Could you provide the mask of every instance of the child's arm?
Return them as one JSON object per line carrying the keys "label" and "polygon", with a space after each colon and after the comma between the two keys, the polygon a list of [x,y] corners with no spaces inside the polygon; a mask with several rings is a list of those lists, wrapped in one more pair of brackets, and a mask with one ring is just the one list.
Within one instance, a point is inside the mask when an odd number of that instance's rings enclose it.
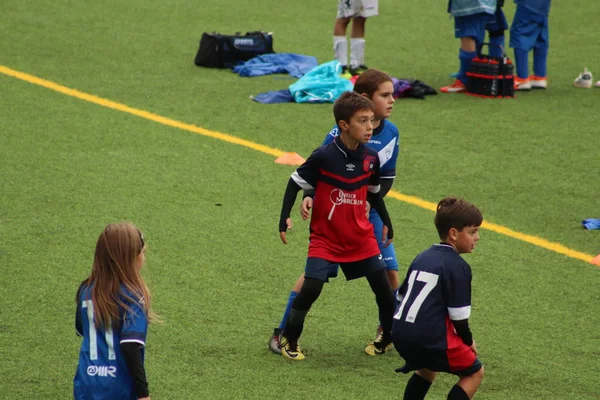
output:
{"label": "child's arm", "polygon": [[288,228],[287,222],[290,217],[291,211],[295,202],[297,195],[298,191],[302,188],[295,182],[293,178],[290,178],[284,195],[282,207],[280,215],[279,225],[279,229],[280,237],[283,243],[287,244],[286,232]]}
{"label": "child's arm", "polygon": [[127,366],[129,374],[132,378],[134,386],[135,393],[138,399],[149,398],[148,384],[144,367],[142,360],[141,351],[142,345],[134,342],[126,342],[120,344],[120,348]]}
{"label": "child's arm", "polygon": [[469,320],[471,312],[471,284],[472,276],[470,267],[466,262],[462,261],[457,264],[451,265],[449,269],[448,279],[445,281],[447,297],[446,301],[449,319],[451,320],[457,334],[466,345],[474,348],[473,336],[469,326]]}
{"label": "child's arm", "polygon": [[279,223],[279,227],[280,237],[283,243],[287,244],[286,232],[288,227],[287,221],[290,217],[291,211],[295,202],[298,192],[302,189],[306,191],[314,191],[316,186],[317,179],[319,175],[321,160],[319,149],[316,149],[311,155],[291,176],[288,182],[284,196]]}
{"label": "child's arm", "polygon": [[474,343],[472,333],[469,327],[468,319],[464,319],[462,320],[452,320],[455,329],[457,334],[461,339],[467,346],[472,346]]}
{"label": "child's arm", "polygon": [[375,193],[368,191],[367,199],[370,204],[372,209],[375,209],[380,217],[384,225],[383,230],[383,236],[382,241],[385,242],[385,248],[391,243],[393,239],[394,233],[391,221],[384,201],[379,192]]}
{"label": "child's arm", "polygon": [[82,314],[81,301],[80,296],[85,280],[79,287],[77,291],[76,298],[76,310],[75,325],[76,333],[79,337],[84,335],[83,330],[83,326],[81,314]]}
{"label": "child's arm", "polygon": [[370,204],[371,208],[376,210],[384,225],[383,230],[383,236],[382,241],[386,243],[384,247],[387,247],[392,241],[394,234],[391,222],[382,194],[380,180],[380,165],[378,156],[374,156],[372,164],[373,172],[370,179],[368,189],[367,200]]}

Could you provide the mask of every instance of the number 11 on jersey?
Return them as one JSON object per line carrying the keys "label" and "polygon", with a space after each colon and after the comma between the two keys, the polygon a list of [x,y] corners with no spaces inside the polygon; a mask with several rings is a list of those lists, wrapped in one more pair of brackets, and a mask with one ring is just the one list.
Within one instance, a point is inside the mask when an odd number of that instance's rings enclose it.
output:
{"label": "number 11 on jersey", "polygon": [[[98,360],[97,330],[94,321],[94,312],[92,300],[84,300],[81,307],[87,309],[87,313],[89,328],[90,359],[91,360]],[[108,360],[116,360],[116,355],[114,350],[113,335],[113,331],[111,326],[109,325],[108,329],[106,329],[105,334],[106,343],[108,348]]]}

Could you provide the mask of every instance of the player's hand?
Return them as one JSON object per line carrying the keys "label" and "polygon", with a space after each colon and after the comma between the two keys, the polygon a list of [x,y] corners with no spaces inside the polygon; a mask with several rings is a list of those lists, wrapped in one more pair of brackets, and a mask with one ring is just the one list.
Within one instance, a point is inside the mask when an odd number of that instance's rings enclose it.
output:
{"label": "player's hand", "polygon": [[286,235],[287,230],[291,230],[292,228],[292,222],[291,218],[287,218],[285,221],[285,225],[284,229],[286,230],[281,231],[282,228],[280,223],[280,237],[281,241],[285,244],[287,244],[287,240]]}
{"label": "player's hand", "polygon": [[369,216],[371,207],[369,202],[367,201],[365,201],[365,206],[367,219]]}
{"label": "player's hand", "polygon": [[389,232],[389,231],[388,227],[385,225],[383,225],[382,234],[382,243],[384,243],[384,248],[387,248],[393,241],[393,231]]}
{"label": "player's hand", "polygon": [[312,209],[313,205],[313,198],[311,197],[305,197],[302,202],[300,210],[300,213],[303,220],[306,220],[310,218],[310,210]]}
{"label": "player's hand", "polygon": [[474,354],[477,356],[478,353],[475,341],[473,339],[473,342],[471,346],[470,347]]}

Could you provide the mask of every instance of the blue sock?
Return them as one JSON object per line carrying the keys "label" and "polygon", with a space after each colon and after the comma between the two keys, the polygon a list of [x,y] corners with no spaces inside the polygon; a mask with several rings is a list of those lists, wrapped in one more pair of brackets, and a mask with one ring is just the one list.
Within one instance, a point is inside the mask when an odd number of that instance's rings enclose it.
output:
{"label": "blue sock", "polygon": [[522,49],[514,48],[515,57],[515,61],[517,73],[517,76],[522,79],[525,79],[529,77],[528,60],[528,52]]}
{"label": "blue sock", "polygon": [[289,317],[292,307],[292,305],[296,296],[298,293],[294,291],[291,291],[288,300],[284,314],[281,322],[279,326],[279,329],[283,329]]}
{"label": "blue sock", "polygon": [[461,49],[460,48],[459,55],[460,65],[460,69],[457,77],[462,83],[467,84],[467,78],[466,74],[473,58],[475,58],[477,54],[476,52],[467,52]]}
{"label": "blue sock", "polygon": [[548,48],[534,48],[533,56],[534,58],[534,75],[540,77],[546,77],[547,71],[547,62]]}
{"label": "blue sock", "polygon": [[[503,55],[503,51],[505,43],[505,37],[503,34],[502,36],[498,36],[490,37],[489,42],[491,45],[489,49],[489,52],[490,56],[497,57],[502,57]],[[502,48],[501,48],[497,46],[502,46]]]}

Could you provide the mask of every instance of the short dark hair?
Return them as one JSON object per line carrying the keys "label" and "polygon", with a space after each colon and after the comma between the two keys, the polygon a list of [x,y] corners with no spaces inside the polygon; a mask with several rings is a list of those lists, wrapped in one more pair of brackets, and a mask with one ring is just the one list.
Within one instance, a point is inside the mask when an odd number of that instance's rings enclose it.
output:
{"label": "short dark hair", "polygon": [[371,100],[355,92],[348,91],[350,92],[345,92],[334,102],[333,111],[336,123],[337,125],[341,120],[348,122],[355,113],[361,110],[373,110],[373,104]]}
{"label": "short dark hair", "polygon": [[360,94],[366,94],[370,99],[378,89],[381,84],[388,81],[392,82],[391,77],[385,73],[379,70],[375,69],[368,69],[368,70],[360,74],[354,85],[354,91]]}
{"label": "short dark hair", "polygon": [[454,228],[460,231],[467,226],[479,227],[483,221],[483,216],[480,210],[473,204],[465,200],[454,197],[445,197],[438,204],[434,221],[439,237],[443,240],[447,238],[450,229]]}

